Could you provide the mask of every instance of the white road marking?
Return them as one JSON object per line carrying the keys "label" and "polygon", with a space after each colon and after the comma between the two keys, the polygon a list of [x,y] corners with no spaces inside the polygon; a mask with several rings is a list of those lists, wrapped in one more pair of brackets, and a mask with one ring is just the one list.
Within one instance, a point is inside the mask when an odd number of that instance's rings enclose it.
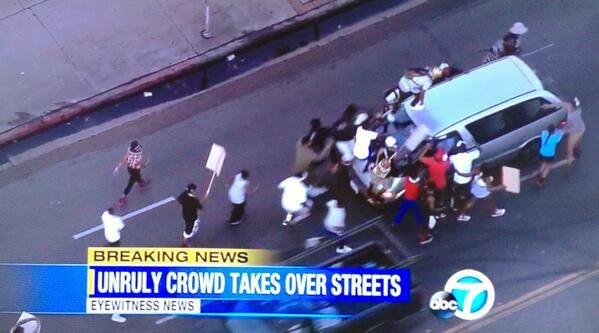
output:
{"label": "white road marking", "polygon": [[156,326],[157,325],[160,325],[168,321],[176,318],[176,316],[165,316],[155,321]]}
{"label": "white road marking", "polygon": [[[126,220],[146,212],[150,210],[174,201],[176,200],[173,196],[167,198],[140,209],[127,214],[122,216],[122,220]],[[73,234],[73,239],[77,240],[83,237],[103,229],[105,227],[101,224],[94,227],[74,235]]]}
{"label": "white road marking", "polygon": [[549,48],[555,46],[555,45],[556,44],[553,43],[549,44],[540,48],[524,54],[523,53],[522,57],[527,57],[534,54]]}

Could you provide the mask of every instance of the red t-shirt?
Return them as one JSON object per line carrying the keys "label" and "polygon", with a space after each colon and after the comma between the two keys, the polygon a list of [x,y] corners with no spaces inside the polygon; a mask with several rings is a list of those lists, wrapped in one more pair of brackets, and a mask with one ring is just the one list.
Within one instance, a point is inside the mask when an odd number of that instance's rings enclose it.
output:
{"label": "red t-shirt", "polygon": [[426,157],[421,159],[421,162],[426,165],[427,165],[429,173],[429,177],[435,185],[436,189],[440,190],[446,188],[446,174],[450,166],[449,162],[441,160],[439,161],[432,157]]}
{"label": "red t-shirt", "polygon": [[411,182],[407,176],[405,179],[405,190],[404,197],[405,199],[414,201],[418,200],[420,192],[420,187],[418,183]]}

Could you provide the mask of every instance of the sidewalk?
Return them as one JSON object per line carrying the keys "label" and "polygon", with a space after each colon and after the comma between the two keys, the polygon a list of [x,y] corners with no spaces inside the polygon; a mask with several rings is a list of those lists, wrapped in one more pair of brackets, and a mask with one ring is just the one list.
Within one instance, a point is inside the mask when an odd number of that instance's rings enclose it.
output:
{"label": "sidewalk", "polygon": [[82,111],[127,94],[210,60],[221,57],[271,32],[358,0],[208,0],[210,7],[210,31],[213,38],[203,39],[205,0],[2,0],[0,6],[0,84],[3,88],[0,97],[0,145],[27,133],[34,132],[78,114]]}

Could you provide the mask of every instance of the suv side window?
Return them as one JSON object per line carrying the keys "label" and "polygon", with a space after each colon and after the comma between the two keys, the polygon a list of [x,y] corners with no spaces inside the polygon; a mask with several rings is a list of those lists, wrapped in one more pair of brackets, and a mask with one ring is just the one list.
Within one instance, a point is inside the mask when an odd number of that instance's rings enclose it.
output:
{"label": "suv side window", "polygon": [[504,114],[506,110],[502,110],[467,125],[466,124],[466,128],[472,135],[477,142],[482,145],[488,142],[509,132],[509,128],[505,118]]}
{"label": "suv side window", "polygon": [[509,133],[527,125],[537,120],[541,119],[554,112],[559,109],[553,108],[541,108],[545,104],[550,104],[542,98],[536,98],[515,105],[476,121],[465,126],[479,144],[484,144],[496,138]]}

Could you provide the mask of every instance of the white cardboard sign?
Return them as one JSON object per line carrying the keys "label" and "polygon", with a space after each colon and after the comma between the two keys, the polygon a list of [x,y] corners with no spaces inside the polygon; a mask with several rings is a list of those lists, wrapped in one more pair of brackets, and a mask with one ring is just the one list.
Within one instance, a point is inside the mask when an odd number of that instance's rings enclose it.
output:
{"label": "white cardboard sign", "polygon": [[218,176],[219,176],[226,156],[226,152],[224,147],[216,144],[212,144],[209,156],[206,164],[206,168],[214,172]]}
{"label": "white cardboard sign", "polygon": [[502,184],[504,185],[507,192],[516,193],[520,193],[520,184],[521,186],[520,177],[520,171],[519,169],[503,166],[502,169]]}

